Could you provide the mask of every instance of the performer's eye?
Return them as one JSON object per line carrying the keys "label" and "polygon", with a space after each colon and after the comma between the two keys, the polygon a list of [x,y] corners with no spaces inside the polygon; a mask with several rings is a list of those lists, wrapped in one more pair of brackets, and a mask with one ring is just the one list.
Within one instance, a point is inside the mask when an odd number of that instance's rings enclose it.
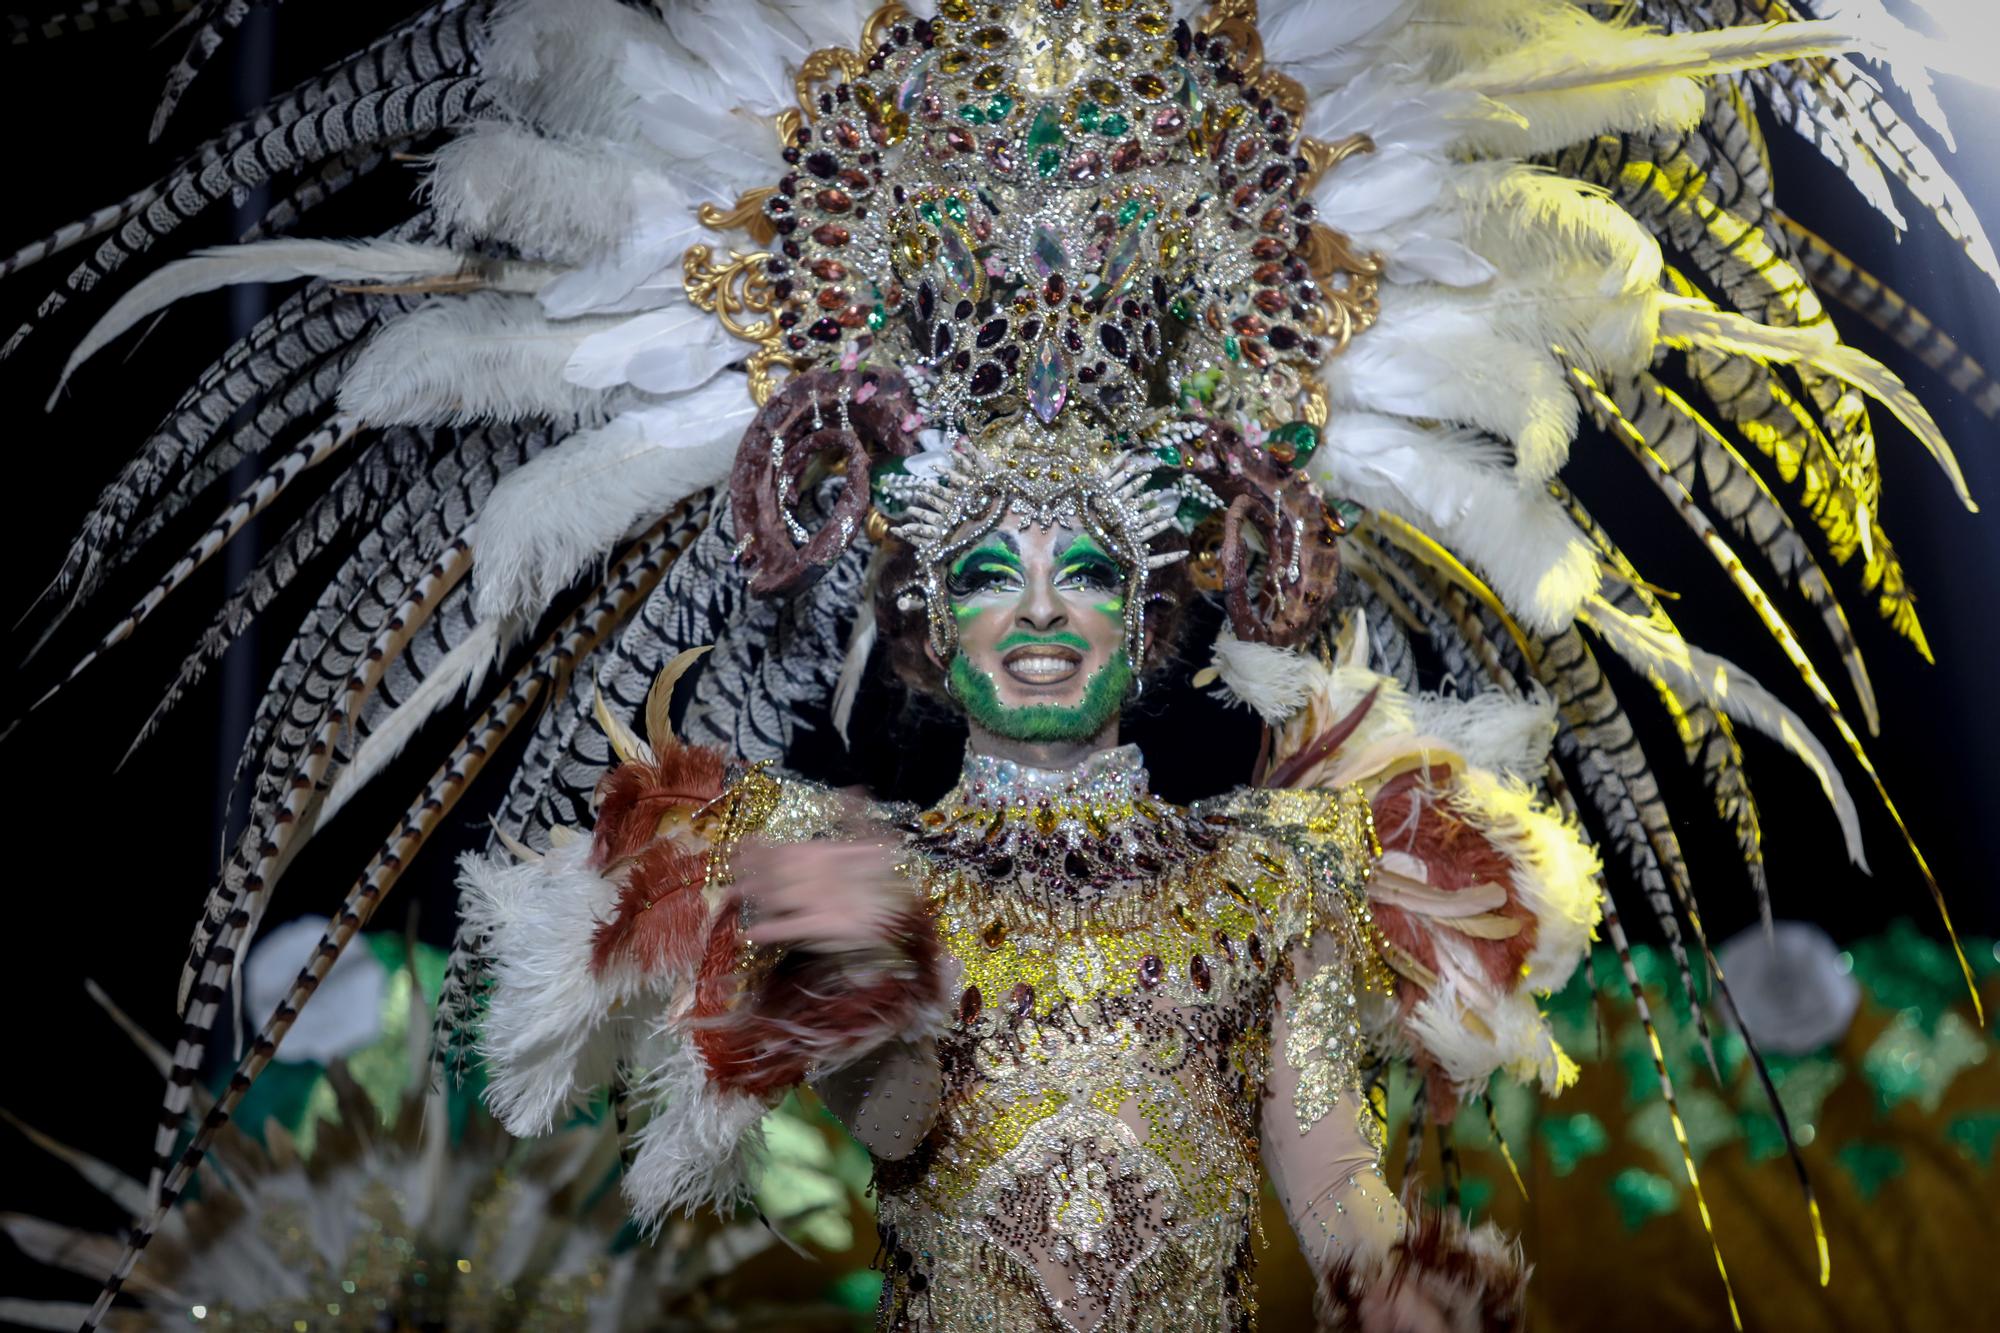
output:
{"label": "performer's eye", "polygon": [[954,600],[965,600],[987,593],[1017,593],[1024,585],[1023,573],[1012,553],[996,548],[982,548],[969,553],[954,564],[947,578],[947,591]]}
{"label": "performer's eye", "polygon": [[1122,587],[1125,582],[1123,572],[1115,562],[1100,551],[1071,549],[1058,573],[1056,581],[1059,587],[1093,591],[1115,591]]}

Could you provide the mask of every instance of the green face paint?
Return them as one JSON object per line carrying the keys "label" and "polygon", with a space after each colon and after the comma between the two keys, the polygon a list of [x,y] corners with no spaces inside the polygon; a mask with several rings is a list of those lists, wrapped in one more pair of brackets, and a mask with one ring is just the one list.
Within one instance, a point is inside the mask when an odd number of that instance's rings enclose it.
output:
{"label": "green face paint", "polygon": [[1081,743],[1100,735],[1119,713],[1134,675],[1122,649],[1089,678],[1079,703],[1067,706],[1048,704],[1013,706],[1002,702],[992,677],[972,667],[963,652],[954,656],[949,671],[953,691],[970,720],[992,734],[1027,743]]}

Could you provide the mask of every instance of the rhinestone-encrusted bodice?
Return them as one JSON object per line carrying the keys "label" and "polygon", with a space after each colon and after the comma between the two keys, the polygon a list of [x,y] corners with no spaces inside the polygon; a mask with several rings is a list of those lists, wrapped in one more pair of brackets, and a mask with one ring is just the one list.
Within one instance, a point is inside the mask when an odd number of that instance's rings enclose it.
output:
{"label": "rhinestone-encrusted bodice", "polygon": [[1259,1114],[1268,1064],[1272,1012],[1291,946],[1311,925],[1315,867],[1284,842],[1220,814],[1205,817],[1153,799],[1136,750],[1126,746],[1059,774],[971,756],[958,789],[913,826],[907,868],[934,905],[959,997],[955,1022],[939,1042],[943,1105],[928,1139],[911,1158],[879,1168],[880,1211],[889,1271],[881,1318],[885,1328],[1046,1330],[1237,1329],[1252,1325],[1250,1228],[1258,1196]]}

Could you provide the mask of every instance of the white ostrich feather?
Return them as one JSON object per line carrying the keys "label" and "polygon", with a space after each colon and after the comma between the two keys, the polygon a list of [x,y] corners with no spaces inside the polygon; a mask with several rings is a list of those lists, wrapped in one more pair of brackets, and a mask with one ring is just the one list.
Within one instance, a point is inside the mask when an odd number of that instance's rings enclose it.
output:
{"label": "white ostrich feather", "polygon": [[1632,616],[1595,596],[1582,607],[1578,619],[1639,672],[1684,701],[1701,701],[1782,745],[1810,769],[1833,808],[1851,861],[1864,870],[1868,869],[1855,804],[1830,755],[1800,718],[1740,667],[1693,645],[1659,624]]}
{"label": "white ostrich feather", "polygon": [[481,60],[481,71],[499,106],[513,120],[588,142],[634,143],[638,140],[635,97],[618,75],[631,47],[638,45],[661,51],[673,45],[661,17],[613,0],[507,0],[492,22]]}
{"label": "white ostrich feather", "polygon": [[453,138],[433,155],[425,189],[440,226],[560,262],[576,263],[615,247],[633,226],[635,165],[602,149],[544,137],[517,123],[488,120]]}
{"label": "white ostrich feather", "polygon": [[1406,420],[1367,413],[1333,412],[1322,444],[1307,467],[1328,497],[1345,498],[1399,515],[1438,538],[1478,569],[1516,616],[1542,632],[1556,632],[1570,623],[1583,599],[1598,588],[1601,576],[1595,552],[1542,484],[1511,471],[1498,444],[1471,431],[1428,427]]}
{"label": "white ostrich feather", "polygon": [[465,921],[491,943],[492,986],[481,1029],[480,1048],[489,1078],[485,1100],[511,1134],[530,1136],[549,1132],[558,1116],[612,1077],[617,1056],[612,1006],[624,996],[597,981],[590,966],[593,932],[614,911],[618,890],[589,867],[592,842],[583,837],[527,864],[469,853],[459,863],[460,909]]}
{"label": "white ostrich feather", "polygon": [[1514,697],[1496,689],[1469,696],[1418,694],[1411,698],[1411,730],[1439,739],[1477,768],[1521,782],[1540,782],[1557,729],[1554,703],[1540,688],[1525,697]]}
{"label": "white ostrich feather", "polygon": [[652,152],[662,155],[692,186],[731,199],[746,189],[768,184],[784,171],[768,120],[739,107],[724,88],[718,87],[706,66],[653,44],[633,43],[626,48],[616,74],[619,82],[633,100],[634,126]]}
{"label": "white ostrich feather", "polygon": [[88,332],[67,361],[57,385],[56,396],[81,364],[136,323],[188,296],[236,284],[286,282],[309,276],[357,283],[394,282],[459,273],[467,264],[467,257],[447,248],[388,240],[350,241],[306,239],[278,239],[251,244],[205,248],[151,273],[119,299]]}
{"label": "white ostrich feather", "polygon": [[1365,67],[1377,41],[1391,25],[1407,18],[1410,0],[1283,0],[1260,6],[1258,27],[1271,65],[1299,82],[1310,96],[1339,85]]}
{"label": "white ostrich feather", "polygon": [[740,357],[742,344],[732,338],[712,313],[702,310],[680,297],[661,308],[622,320],[591,335],[577,346],[564,368],[568,381],[589,389],[605,390],[627,385],[652,394],[672,394],[700,386]]}
{"label": "white ostrich feather", "polygon": [[683,290],[681,260],[689,245],[704,242],[714,245],[723,239],[700,225],[697,211],[701,200],[685,191],[677,182],[650,170],[637,170],[626,181],[632,203],[627,227],[591,259],[542,287],[539,295],[546,312],[556,319],[586,314],[648,309],[666,304]]}
{"label": "white ostrich feather", "polygon": [[729,374],[692,393],[625,413],[598,428],[576,435],[500,480],[481,510],[474,569],[476,614],[483,620],[504,620],[535,615],[591,562],[601,559],[628,532],[656,518],[684,497],[721,482],[727,475],[737,442],[756,411],[741,379]]}
{"label": "white ostrich feather", "polygon": [[370,340],[340,388],[339,407],[374,427],[402,424],[440,425],[542,417],[571,422],[588,420],[607,411],[606,394],[568,382],[563,369],[579,344],[607,324],[603,317],[552,325],[532,296],[479,292],[465,297],[441,298],[385,327]]}
{"label": "white ostrich feather", "polygon": [[1389,285],[1381,291],[1382,316],[1365,338],[1358,338],[1322,372],[1333,406],[1475,426],[1512,443],[1521,476],[1534,481],[1555,475],[1565,461],[1580,420],[1576,402],[1546,345],[1518,342],[1490,318],[1457,303],[1447,288]]}
{"label": "white ostrich feather", "polygon": [[649,1118],[633,1138],[633,1159],[620,1184],[635,1219],[650,1232],[673,1214],[709,1207],[727,1213],[747,1198],[751,1169],[762,1148],[758,1127],[768,1109],[759,1098],[713,1088],[698,1054],[663,1025],[655,1029],[645,1045],[655,1053],[645,1074],[633,1087],[634,1097],[652,1108]]}
{"label": "white ostrich feather", "polygon": [[1967,510],[1978,510],[1957,460],[1937,423],[1919,399],[1892,370],[1855,348],[1837,343],[1828,328],[1773,327],[1718,308],[1705,301],[1667,298],[1660,325],[1660,339],[1675,347],[1699,347],[1775,363],[1808,365],[1855,387],[1886,407],[1923,445],[1944,472]]}
{"label": "white ostrich feather", "polygon": [[1314,692],[1317,679],[1317,663],[1296,651],[1239,639],[1226,624],[1213,645],[1211,665],[1226,688],[1226,700],[1250,707],[1265,723],[1277,726],[1303,708]]}

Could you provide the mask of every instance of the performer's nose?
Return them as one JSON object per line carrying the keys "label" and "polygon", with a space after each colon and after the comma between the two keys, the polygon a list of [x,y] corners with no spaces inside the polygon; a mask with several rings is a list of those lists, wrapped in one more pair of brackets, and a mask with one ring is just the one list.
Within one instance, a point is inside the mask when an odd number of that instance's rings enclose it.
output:
{"label": "performer's nose", "polygon": [[1022,626],[1038,632],[1046,632],[1064,627],[1067,623],[1067,614],[1062,600],[1056,596],[1050,582],[1046,580],[1032,580],[1019,607],[1017,618]]}

